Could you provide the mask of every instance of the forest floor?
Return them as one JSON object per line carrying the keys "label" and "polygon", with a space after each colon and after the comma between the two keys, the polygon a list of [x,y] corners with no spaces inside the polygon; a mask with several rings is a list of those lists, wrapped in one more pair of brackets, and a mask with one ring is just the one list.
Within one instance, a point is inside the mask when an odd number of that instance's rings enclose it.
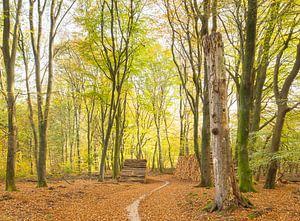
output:
{"label": "forest floor", "polygon": [[[0,184],[0,221],[17,220],[35,220],[39,221],[48,220],[80,220],[84,221],[111,220],[128,220],[128,213],[126,208],[137,199],[146,193],[145,197],[141,202],[139,208],[139,214],[142,220],[160,221],[169,220],[179,221],[198,220],[269,220],[276,221],[280,220],[293,221],[300,221],[300,184],[279,184],[275,190],[267,190],[263,189],[261,184],[256,186],[258,193],[248,193],[244,195],[255,205],[250,209],[237,209],[231,212],[219,213],[207,213],[202,210],[213,197],[214,189],[198,188],[194,187],[196,183],[179,181],[170,175],[148,177],[146,184],[132,183],[117,183],[110,181],[100,183],[95,180],[82,179],[62,180],[49,180],[49,187],[39,189],[35,187],[35,182],[23,181],[18,181],[19,192],[7,193],[3,191],[4,187],[3,181]],[[163,185],[165,181],[169,181],[168,185],[148,195],[153,190]]]}

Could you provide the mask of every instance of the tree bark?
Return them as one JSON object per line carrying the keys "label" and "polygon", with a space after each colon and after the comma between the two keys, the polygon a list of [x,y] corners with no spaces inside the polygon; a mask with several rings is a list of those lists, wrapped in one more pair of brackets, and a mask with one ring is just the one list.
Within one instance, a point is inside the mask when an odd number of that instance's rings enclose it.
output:
{"label": "tree bark", "polygon": [[277,153],[280,147],[281,137],[282,131],[284,124],[285,117],[287,112],[293,109],[288,107],[288,96],[291,86],[293,82],[296,78],[299,72],[300,68],[300,43],[298,44],[296,58],[293,67],[291,71],[285,79],[281,90],[279,90],[278,82],[278,78],[281,62],[281,58],[285,49],[287,49],[288,45],[291,35],[290,35],[283,48],[279,53],[277,57],[276,64],[274,69],[273,90],[275,95],[277,107],[277,111],[276,122],[273,131],[271,145],[271,150],[272,158],[268,170],[265,185],[264,187],[268,189],[274,189],[275,185],[276,176],[278,168],[278,159],[274,158],[274,154]]}
{"label": "tree bark", "polygon": [[113,164],[113,168],[112,175],[113,179],[116,179],[118,177],[120,170],[120,166],[119,162],[120,156],[121,138],[120,140],[121,134],[121,120],[122,114],[121,105],[119,105],[115,119],[115,138],[114,153]]}
{"label": "tree bark", "polygon": [[238,165],[239,183],[239,187],[242,192],[250,192],[255,191],[253,186],[252,179],[252,173],[250,169],[249,163],[248,148],[248,143],[250,124],[250,112],[252,108],[253,104],[253,95],[254,73],[253,67],[255,56],[256,29],[257,15],[257,0],[248,0],[248,9],[246,25],[246,34],[245,53],[242,67],[241,84],[240,82],[239,101],[240,103],[238,117],[237,145],[238,157]]}
{"label": "tree bark", "polygon": [[[15,86],[15,68],[16,58],[17,44],[19,36],[19,21],[21,10],[22,4],[22,0],[18,0],[15,14],[16,18],[14,25],[12,39],[10,37],[11,33],[11,19],[10,2],[10,0],[3,1],[3,25],[2,50],[5,68],[6,72],[7,96],[8,134],[8,149],[7,153],[6,174],[6,182],[5,191],[15,191],[17,190],[15,182],[15,157],[17,140],[17,132],[15,115],[16,113],[15,96],[14,92]],[[12,40],[12,44],[10,48],[11,39]]]}
{"label": "tree bark", "polygon": [[263,91],[263,87],[265,83],[269,61],[270,42],[275,27],[276,21],[276,16],[278,15],[279,3],[277,2],[272,2],[272,3],[269,10],[270,12],[270,16],[268,24],[266,29],[262,47],[262,52],[261,60],[258,67],[256,79],[256,82],[254,86],[254,100],[253,111],[250,130],[251,138],[250,140],[252,148],[252,150],[255,145],[256,141],[256,134],[259,130],[260,126],[261,110],[261,106]]}
{"label": "tree bark", "polygon": [[246,206],[246,202],[242,198],[237,186],[236,180],[233,167],[233,163],[231,153],[229,133],[228,113],[227,102],[227,79],[224,68],[224,51],[221,33],[213,33],[204,39],[204,49],[206,58],[208,63],[209,73],[210,122],[211,138],[211,143],[213,155],[214,174],[215,186],[215,200],[211,211],[218,210],[223,210],[241,205]]}
{"label": "tree bark", "polygon": [[164,111],[163,114],[164,125],[165,133],[168,145],[168,152],[169,160],[171,168],[174,168],[173,163],[171,152],[171,142],[170,144],[168,129],[166,115],[166,111]]}
{"label": "tree bark", "polygon": [[184,112],[185,108],[183,106],[183,96],[184,96],[182,92],[182,89],[183,91],[181,84],[179,87],[180,99],[179,103],[180,107],[179,109],[180,123],[180,143],[179,152],[179,156],[184,156],[184,143],[185,139],[184,122],[184,114],[185,114]]}
{"label": "tree bark", "polygon": [[[204,187],[208,187],[212,186],[211,161],[210,133],[210,125],[209,104],[208,71],[207,62],[205,56],[203,61],[204,71],[204,84],[203,82],[204,89],[202,93],[203,94],[202,105],[202,109],[203,115],[202,120],[201,153],[201,179],[200,186]],[[202,22],[201,35],[202,38],[208,34],[209,5],[210,5],[208,0],[204,1],[203,9],[204,13],[201,22]],[[212,32],[216,31],[217,27],[217,0],[215,0],[212,5],[213,19],[213,25]]]}

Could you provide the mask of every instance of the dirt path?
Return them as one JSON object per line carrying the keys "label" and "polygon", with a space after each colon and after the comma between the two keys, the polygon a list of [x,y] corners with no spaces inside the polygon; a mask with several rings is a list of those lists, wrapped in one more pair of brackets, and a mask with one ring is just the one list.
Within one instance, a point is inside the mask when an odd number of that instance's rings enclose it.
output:
{"label": "dirt path", "polygon": [[93,221],[127,220],[128,215],[126,209],[127,206],[132,203],[135,199],[144,194],[151,192],[152,190],[162,185],[159,177],[150,178],[148,184],[130,183],[100,183],[94,180],[76,180],[70,184],[63,181],[49,183],[49,187],[40,189],[35,188],[35,183],[26,182],[18,183],[19,192],[8,194],[3,191],[5,185],[0,182],[0,221],[15,220],[28,220],[32,221],[57,220]]}
{"label": "dirt path", "polygon": [[165,181],[164,184],[156,188],[149,193],[148,194],[144,194],[137,199],[131,204],[127,207],[128,215],[130,221],[140,221],[141,219],[138,211],[141,201],[145,199],[146,197],[150,197],[154,192],[158,191],[163,188],[170,184],[170,182],[169,181]]}

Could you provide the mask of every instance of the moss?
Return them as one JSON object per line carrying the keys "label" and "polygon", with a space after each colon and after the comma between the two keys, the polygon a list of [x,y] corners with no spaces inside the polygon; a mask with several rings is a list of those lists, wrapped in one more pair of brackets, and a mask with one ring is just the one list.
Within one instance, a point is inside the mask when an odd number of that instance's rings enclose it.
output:
{"label": "moss", "polygon": [[214,205],[213,201],[209,200],[211,201],[208,201],[204,208],[202,208],[202,211],[211,212],[211,211],[214,206]]}

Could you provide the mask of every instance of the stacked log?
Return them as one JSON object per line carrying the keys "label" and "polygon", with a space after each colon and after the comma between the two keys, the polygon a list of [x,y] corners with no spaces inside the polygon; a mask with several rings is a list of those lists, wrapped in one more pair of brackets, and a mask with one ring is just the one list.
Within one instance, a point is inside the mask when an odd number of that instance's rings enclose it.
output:
{"label": "stacked log", "polygon": [[146,179],[146,170],[147,160],[144,159],[142,160],[126,159],[124,162],[122,171],[121,172],[120,180],[118,181],[125,182],[138,182],[145,183]]}
{"label": "stacked log", "polygon": [[182,180],[195,181],[200,181],[200,169],[196,158],[195,155],[191,155],[187,156],[180,156],[178,159],[178,160],[175,172],[175,177]]}

